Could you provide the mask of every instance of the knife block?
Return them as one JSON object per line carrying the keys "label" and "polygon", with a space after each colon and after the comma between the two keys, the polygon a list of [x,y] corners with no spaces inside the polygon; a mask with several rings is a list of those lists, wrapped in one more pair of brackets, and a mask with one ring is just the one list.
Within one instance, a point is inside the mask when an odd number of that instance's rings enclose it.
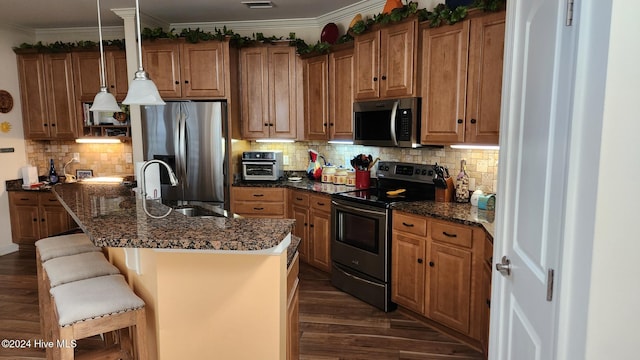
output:
{"label": "knife block", "polygon": [[438,202],[451,202],[453,198],[454,190],[454,188],[453,179],[450,177],[446,179],[446,181],[447,187],[445,188],[436,187],[435,197],[435,201]]}

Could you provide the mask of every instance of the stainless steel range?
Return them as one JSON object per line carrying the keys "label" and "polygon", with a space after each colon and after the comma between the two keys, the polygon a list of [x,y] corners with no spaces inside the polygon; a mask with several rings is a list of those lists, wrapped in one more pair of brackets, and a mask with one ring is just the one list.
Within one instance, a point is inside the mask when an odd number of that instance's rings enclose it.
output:
{"label": "stainless steel range", "polygon": [[[396,306],[391,300],[391,263],[391,232],[392,216],[391,207],[393,203],[404,201],[435,200],[434,165],[394,162],[380,162],[376,169],[377,187],[332,195],[332,264],[331,281],[334,286],[379,308],[386,312],[394,310]],[[406,191],[393,195],[387,192],[403,189]]]}

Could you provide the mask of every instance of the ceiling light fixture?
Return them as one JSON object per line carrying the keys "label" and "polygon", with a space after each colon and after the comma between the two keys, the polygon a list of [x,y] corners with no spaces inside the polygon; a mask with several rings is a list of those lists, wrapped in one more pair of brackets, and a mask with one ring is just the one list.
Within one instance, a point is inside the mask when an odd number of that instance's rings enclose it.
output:
{"label": "ceiling light fixture", "polygon": [[106,84],[105,68],[103,43],[101,21],[101,15],[100,0],[97,0],[98,25],[99,33],[100,64],[100,76],[101,84],[99,92],[97,93],[89,110],[93,112],[120,112],[121,110],[114,96],[108,92]]}
{"label": "ceiling light fixture", "polygon": [[136,0],[136,16],[138,44],[138,63],[139,67],[135,74],[134,78],[130,83],[127,95],[122,104],[133,105],[165,105],[166,103],[162,99],[155,84],[149,77],[147,72],[143,70],[142,57],[142,48],[141,43],[142,41],[140,20],[139,1]]}
{"label": "ceiling light fixture", "polygon": [[258,0],[256,1],[241,1],[241,3],[251,9],[264,9],[273,8],[274,6],[272,2],[267,0],[268,1],[264,1]]}

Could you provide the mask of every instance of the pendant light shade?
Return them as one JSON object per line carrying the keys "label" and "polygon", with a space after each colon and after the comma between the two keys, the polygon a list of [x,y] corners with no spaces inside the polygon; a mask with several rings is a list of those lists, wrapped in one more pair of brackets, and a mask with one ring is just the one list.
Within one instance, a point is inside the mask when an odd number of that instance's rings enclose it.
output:
{"label": "pendant light shade", "polygon": [[138,45],[138,63],[139,67],[135,74],[134,79],[130,82],[127,95],[122,104],[133,105],[165,105],[166,103],[162,99],[155,84],[144,70],[142,62],[142,48],[141,43],[142,41],[140,25],[140,20],[139,1],[136,0],[136,16]]}
{"label": "pendant light shade", "polygon": [[100,73],[101,85],[100,90],[95,97],[92,105],[89,110],[95,112],[120,112],[121,110],[114,96],[108,92],[106,85],[105,73],[104,56],[101,22],[100,4],[100,0],[97,0],[98,24],[99,33],[100,63]]}

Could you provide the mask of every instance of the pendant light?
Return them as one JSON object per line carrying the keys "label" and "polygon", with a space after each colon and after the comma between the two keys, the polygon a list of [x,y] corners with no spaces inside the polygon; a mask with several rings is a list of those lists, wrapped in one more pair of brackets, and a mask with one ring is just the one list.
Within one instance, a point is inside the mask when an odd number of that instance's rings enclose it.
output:
{"label": "pendant light", "polygon": [[136,0],[136,15],[138,44],[138,63],[139,67],[135,74],[134,79],[130,82],[127,95],[122,104],[133,105],[165,105],[165,103],[162,99],[155,84],[149,78],[148,73],[144,71],[142,63],[142,54],[140,20],[139,1]]}
{"label": "pendant light", "polygon": [[100,75],[101,83],[100,90],[95,97],[92,105],[89,110],[93,112],[120,112],[121,110],[116,101],[115,97],[108,92],[106,85],[104,54],[101,21],[100,0],[97,0],[98,23],[99,33],[100,62],[101,70]]}

